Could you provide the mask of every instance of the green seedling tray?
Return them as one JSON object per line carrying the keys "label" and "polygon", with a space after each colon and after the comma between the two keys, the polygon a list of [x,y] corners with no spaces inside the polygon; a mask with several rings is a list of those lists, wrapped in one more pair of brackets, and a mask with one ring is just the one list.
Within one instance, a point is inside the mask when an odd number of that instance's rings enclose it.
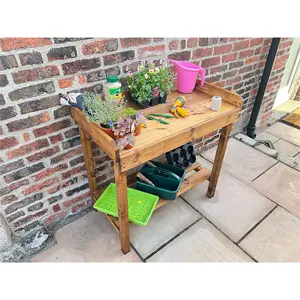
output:
{"label": "green seedling tray", "polygon": [[[158,196],[139,191],[131,188],[127,188],[128,200],[128,217],[131,222],[142,226],[146,226],[152,214],[159,199]],[[93,207],[97,210],[105,213],[114,217],[118,217],[118,209],[116,195],[116,185],[112,182],[105,190],[95,203]]]}

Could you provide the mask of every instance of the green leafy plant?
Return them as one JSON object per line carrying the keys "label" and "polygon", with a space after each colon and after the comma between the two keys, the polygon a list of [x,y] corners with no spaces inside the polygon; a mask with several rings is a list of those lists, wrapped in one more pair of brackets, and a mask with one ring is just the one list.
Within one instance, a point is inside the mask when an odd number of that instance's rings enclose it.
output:
{"label": "green leafy plant", "polygon": [[93,93],[84,93],[84,108],[83,112],[86,117],[88,121],[93,122],[100,124],[105,127],[111,127],[113,123],[117,121],[120,116],[122,112],[126,107],[126,101],[107,100],[106,98],[102,99],[100,95]]}
{"label": "green leafy plant", "polygon": [[165,94],[169,94],[173,86],[172,79],[173,75],[165,65],[156,68],[154,64],[150,63],[147,68],[144,64],[138,65],[138,72],[130,72],[126,82],[129,91],[132,97],[136,98],[140,102],[149,101],[153,98],[159,96],[164,96]]}

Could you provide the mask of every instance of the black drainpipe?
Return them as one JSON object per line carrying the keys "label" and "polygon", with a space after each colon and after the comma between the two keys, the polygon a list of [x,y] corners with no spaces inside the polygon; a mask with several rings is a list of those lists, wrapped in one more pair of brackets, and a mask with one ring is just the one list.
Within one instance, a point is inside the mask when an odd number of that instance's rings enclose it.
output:
{"label": "black drainpipe", "polygon": [[255,131],[256,127],[256,123],[259,111],[261,106],[265,91],[270,75],[273,65],[277,51],[280,42],[280,38],[273,38],[272,41],[269,51],[266,63],[260,83],[260,84],[256,97],[251,115],[249,123],[247,126],[247,135],[252,138],[256,137]]}

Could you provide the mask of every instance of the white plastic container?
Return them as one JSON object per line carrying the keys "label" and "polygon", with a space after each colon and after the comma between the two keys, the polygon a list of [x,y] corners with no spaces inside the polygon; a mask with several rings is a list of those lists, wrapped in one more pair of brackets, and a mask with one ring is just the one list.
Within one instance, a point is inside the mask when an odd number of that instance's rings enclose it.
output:
{"label": "white plastic container", "polygon": [[219,111],[222,103],[222,97],[218,96],[213,96],[212,99],[211,106],[211,110],[215,111]]}
{"label": "white plastic container", "polygon": [[109,75],[108,77],[107,75],[107,81],[104,85],[104,92],[107,99],[117,100],[121,100],[122,99],[122,95],[121,84],[117,76],[113,75]]}

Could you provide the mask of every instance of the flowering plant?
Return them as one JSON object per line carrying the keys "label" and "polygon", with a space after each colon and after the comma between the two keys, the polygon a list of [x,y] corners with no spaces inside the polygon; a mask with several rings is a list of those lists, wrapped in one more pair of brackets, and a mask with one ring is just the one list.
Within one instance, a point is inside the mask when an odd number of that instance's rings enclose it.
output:
{"label": "flowering plant", "polygon": [[165,64],[159,67],[155,67],[155,64],[149,63],[147,67],[143,63],[137,67],[137,73],[130,72],[127,81],[127,86],[130,94],[140,102],[149,101],[153,98],[160,96],[163,96],[170,93],[170,91],[173,86],[172,80],[173,76],[168,69]]}

